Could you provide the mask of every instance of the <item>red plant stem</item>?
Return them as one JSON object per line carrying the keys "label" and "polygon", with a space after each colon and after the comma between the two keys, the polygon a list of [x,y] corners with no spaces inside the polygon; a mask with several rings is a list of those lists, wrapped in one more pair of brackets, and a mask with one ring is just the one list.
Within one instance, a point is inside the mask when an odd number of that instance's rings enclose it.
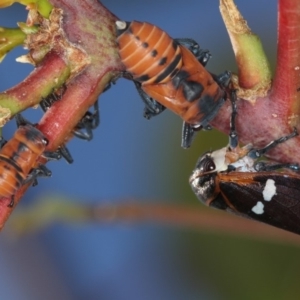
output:
{"label": "red plant stem", "polygon": [[73,80],[68,86],[68,88],[62,99],[54,104],[44,115],[37,126],[44,134],[47,138],[49,142],[47,148],[50,152],[55,150],[68,139],[68,137],[72,130],[77,124],[91,105],[97,100],[99,94],[108,82],[112,75],[101,78],[105,79],[101,85],[101,91],[97,85],[96,78],[93,78],[85,72]]}
{"label": "red plant stem", "polygon": [[66,34],[69,41],[76,45],[83,46],[91,61],[84,71],[79,74],[68,83],[68,87],[62,99],[54,104],[45,114],[39,123],[38,127],[45,135],[49,139],[48,150],[55,150],[68,139],[72,130],[77,124],[91,105],[95,102],[106,85],[118,72],[124,68],[120,61],[115,40],[115,22],[117,18],[105,8],[102,4],[95,0],[76,1],[72,0],[52,0],[51,3],[56,7],[63,9],[64,13],[63,22],[62,26]]}
{"label": "red plant stem", "polygon": [[229,233],[236,236],[242,236],[248,238],[253,238],[265,241],[272,241],[282,243],[291,243],[300,246],[300,236],[274,227],[250,220],[245,219],[222,212],[217,213],[211,209],[200,209],[183,205],[149,204],[139,203],[139,201],[127,201],[127,204],[104,204],[91,208],[91,218],[86,219],[91,221],[115,223],[121,221],[129,223],[144,222],[151,222],[154,224],[161,223],[166,225],[175,226],[197,230],[204,232],[216,232],[220,234]]}
{"label": "red plant stem", "polygon": [[[298,68],[300,64],[300,2],[292,0],[279,0],[278,37],[278,50],[276,74],[270,93],[265,97],[256,99],[255,103],[250,103],[242,99],[238,103],[237,131],[240,141],[246,144],[251,143],[257,148],[262,147],[275,139],[291,133],[295,125],[300,133],[298,112],[299,108],[300,94],[297,90],[300,86],[300,76]],[[298,150],[300,146],[300,138],[296,137],[278,146],[266,154],[271,159],[282,162],[293,162],[300,163],[300,153]],[[228,101],[221,109],[218,115],[211,123],[216,128],[227,133],[229,132],[229,120],[231,112],[230,102]]]}
{"label": "red plant stem", "polygon": [[278,37],[277,60],[277,66],[271,96],[270,96],[274,101],[279,100],[282,104],[287,106],[289,110],[288,114],[291,119],[295,119],[292,125],[296,125],[298,122],[298,116],[300,108],[300,94],[297,90],[300,86],[300,1],[288,0],[279,0],[278,11]]}
{"label": "red plant stem", "polygon": [[[102,225],[105,224],[125,226],[138,226],[142,223],[165,226],[187,230],[194,230],[205,234],[209,233],[222,235],[224,234],[236,237],[274,243],[291,244],[300,247],[300,236],[265,224],[228,214],[225,212],[217,212],[212,209],[193,205],[156,203],[152,198],[142,202],[141,199],[121,199],[117,202],[107,198],[106,203],[93,205],[89,205],[83,200],[76,204],[72,201],[65,199],[38,199],[38,203],[30,207],[21,209],[17,211],[11,224],[11,228],[16,234],[25,235],[41,231],[58,222],[71,226],[74,224],[79,227],[90,223]],[[53,215],[53,211],[58,212]],[[40,218],[41,214],[44,218]]]}
{"label": "red plant stem", "polygon": [[70,70],[63,58],[56,52],[49,52],[44,59],[43,64],[42,64],[34,69],[27,78],[12,88],[0,94],[0,105],[10,109],[12,115],[37,104],[41,101],[41,97],[51,93],[52,89],[62,84],[70,74]]}
{"label": "red plant stem", "polygon": [[[82,57],[72,57],[73,61],[67,61],[68,57],[64,51],[58,45],[54,44],[55,50],[58,55],[56,58],[50,55],[55,55],[55,51],[48,55],[53,58],[52,64],[54,69],[60,60],[65,67],[65,60],[73,66],[71,77],[67,83],[67,89],[61,100],[56,102],[44,115],[42,119],[37,126],[47,138],[49,142],[47,149],[53,151],[66,142],[70,137],[70,131],[76,126],[90,106],[95,102],[107,83],[124,68],[120,61],[115,38],[115,22],[117,18],[111,13],[100,3],[96,0],[52,0],[51,2],[54,6],[63,10],[63,18],[62,27],[67,38],[73,45],[83,50],[86,55],[88,63],[84,69],[76,72],[76,59],[78,59],[78,65],[80,65]],[[33,72],[34,78],[27,87],[26,92],[31,92],[30,87],[34,87],[38,82],[47,78],[45,82],[49,85],[59,77],[52,74],[49,79],[45,67],[47,67],[49,57],[47,56],[41,63],[40,67]],[[30,185],[26,185],[19,190],[15,196],[15,206],[11,208],[7,206],[10,202],[10,199],[0,199],[0,228],[3,227],[11,212]],[[40,91],[35,97],[41,97]],[[48,93],[51,92],[52,85]]]}

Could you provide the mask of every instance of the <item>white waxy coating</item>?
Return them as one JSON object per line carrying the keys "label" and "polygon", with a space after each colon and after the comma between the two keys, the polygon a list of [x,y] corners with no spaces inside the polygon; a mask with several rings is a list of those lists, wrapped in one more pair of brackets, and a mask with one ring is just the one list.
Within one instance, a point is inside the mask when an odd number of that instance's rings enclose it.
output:
{"label": "white waxy coating", "polygon": [[265,187],[262,193],[265,201],[271,201],[274,195],[276,195],[276,190],[275,181],[272,179],[267,179]]}
{"label": "white waxy coating", "polygon": [[121,21],[119,20],[115,22],[118,30],[122,30],[126,28],[126,22],[125,21]]}
{"label": "white waxy coating", "polygon": [[228,166],[228,165],[225,161],[225,156],[228,149],[229,148],[225,147],[218,150],[214,151],[211,153],[211,157],[213,160],[216,168],[217,169],[213,170],[219,172],[227,170]]}
{"label": "white waxy coating", "polygon": [[231,164],[232,167],[233,165],[236,169],[236,171],[243,172],[255,172],[256,170],[254,168],[254,160],[248,156],[244,156],[244,157]]}
{"label": "white waxy coating", "polygon": [[252,210],[254,213],[259,215],[264,213],[264,204],[260,201],[258,201],[256,205],[252,208]]}

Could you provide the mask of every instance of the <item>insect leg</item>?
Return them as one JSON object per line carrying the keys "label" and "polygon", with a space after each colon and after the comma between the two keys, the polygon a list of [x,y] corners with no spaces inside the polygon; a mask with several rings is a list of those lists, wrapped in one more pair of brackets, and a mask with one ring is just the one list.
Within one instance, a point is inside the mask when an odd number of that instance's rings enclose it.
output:
{"label": "insect leg", "polygon": [[230,93],[230,98],[232,105],[232,112],[230,122],[229,144],[229,145],[232,150],[238,146],[238,136],[236,130],[236,125],[235,127],[237,113],[236,98],[236,90],[231,90]]}
{"label": "insect leg", "polygon": [[94,129],[98,127],[100,123],[100,113],[99,109],[98,100],[94,103],[94,112],[92,114],[93,117],[91,123],[90,121],[91,127],[91,129]]}
{"label": "insect leg", "polygon": [[[74,161],[68,149],[63,145],[61,145],[56,152],[44,152],[44,156],[49,159],[53,159],[57,160],[61,158],[62,157],[69,163],[71,164]],[[15,116],[17,125],[18,127],[21,126],[28,124],[29,124],[33,125],[20,114],[16,114]]]}
{"label": "insect leg", "polygon": [[[73,134],[77,137],[84,140],[88,140],[89,141],[93,139],[93,134],[92,130],[96,129],[99,126],[100,122],[100,112],[98,103],[98,99],[94,104],[94,110],[93,112],[87,111],[81,120],[73,130]],[[112,84],[116,84],[115,83],[117,79],[113,80],[107,84],[103,90],[103,92],[105,92],[110,89]],[[81,130],[85,130],[85,132],[83,131]]]}
{"label": "insect leg", "polygon": [[35,168],[28,174],[27,178],[23,181],[23,185],[28,183],[32,181],[33,181],[33,186],[36,186],[37,184],[37,177],[51,177],[52,173],[46,166],[42,165],[38,166],[40,167]]}
{"label": "insect leg", "polygon": [[[182,132],[181,145],[182,148],[186,149],[190,147],[193,140],[195,136],[196,131],[195,130],[189,123],[185,122],[183,122]],[[199,130],[201,130],[202,126],[200,126]]]}
{"label": "insect leg", "polygon": [[62,157],[70,164],[74,162],[74,160],[71,155],[69,151],[66,146],[62,145],[57,149],[58,150],[51,152],[53,151],[45,151],[43,154],[44,157],[49,160],[58,160],[62,158]]}
{"label": "insect leg", "polygon": [[201,49],[199,45],[195,40],[187,38],[179,38],[174,40],[176,41],[176,42],[185,47],[189,49],[194,55],[200,63],[205,67],[211,57],[209,50],[207,50]]}
{"label": "insect leg", "polygon": [[45,113],[53,104],[61,99],[67,88],[66,84],[63,84],[62,86],[55,90],[53,88],[52,93],[50,93],[47,97],[43,98],[42,96],[42,99],[40,103],[40,106]]}
{"label": "insect leg", "polygon": [[[93,138],[93,134],[90,122],[92,117],[92,114],[88,111],[77,125],[73,131],[74,136],[75,136],[81,139],[89,141]],[[84,129],[85,131],[82,130]]]}
{"label": "insect leg", "polygon": [[134,81],[134,83],[136,87],[138,92],[145,104],[144,117],[148,119],[161,113],[161,112],[165,110],[165,107],[152,98],[148,96],[148,94],[143,91],[141,87],[140,83]]}
{"label": "insect leg", "polygon": [[210,74],[212,75],[212,76],[219,85],[223,88],[227,88],[231,80],[231,72],[229,71],[225,71],[219,75]]}
{"label": "insect leg", "polygon": [[67,147],[63,145],[61,145],[58,149],[59,152],[64,159],[70,164],[74,162],[74,160],[71,155]]}
{"label": "insect leg", "polygon": [[[94,110],[93,112],[87,111],[83,117],[74,129],[73,132],[74,136],[84,140],[88,140],[89,141],[93,139],[93,134],[92,130],[96,129],[99,126],[100,122],[100,112],[98,103],[98,99],[94,104]],[[105,92],[111,88],[111,85],[116,83],[116,80],[120,77],[117,77],[107,84],[103,90],[103,92]],[[126,77],[124,71],[124,74],[120,75],[121,76]],[[85,130],[85,132],[83,131],[81,130]]]}
{"label": "insect leg", "polygon": [[[88,111],[77,125],[73,131],[73,134],[77,137],[86,140],[90,141],[93,137],[93,133],[92,130],[98,127],[100,122],[100,118],[98,102],[97,100],[94,105],[94,112],[92,112],[92,113]],[[83,131],[81,130],[85,130],[85,132]]]}
{"label": "insect leg", "polygon": [[[37,185],[37,180],[35,179],[39,176],[44,176],[48,177],[52,174],[50,170],[45,167],[44,165],[40,165],[39,167],[33,169],[28,175],[26,179],[24,179],[22,183],[23,185],[28,183],[33,182],[33,185]],[[9,207],[13,207],[14,203],[14,195],[12,195],[11,198],[11,200],[8,206]]]}
{"label": "insect leg", "polygon": [[74,160],[71,155],[69,151],[66,146],[62,145],[55,151],[45,151],[43,154],[44,157],[48,160],[58,160],[62,158],[62,157],[70,164],[74,162]]}
{"label": "insect leg", "polygon": [[292,137],[298,136],[298,132],[296,128],[294,128],[294,131],[290,134],[277,139],[272,141],[267,145],[264,147],[260,149],[251,149],[253,150],[249,151],[248,156],[251,158],[256,159],[260,157],[266,153],[266,152],[275,147],[279,144],[283,143],[289,139],[294,138]]}
{"label": "insect leg", "polygon": [[8,142],[1,136],[0,139],[0,149]]}
{"label": "insect leg", "polygon": [[16,121],[17,127],[23,126],[28,124],[31,125],[33,124],[26,119],[19,113],[15,115],[15,119]]}
{"label": "insect leg", "polygon": [[114,81],[108,83],[103,90],[103,92],[105,92],[111,88],[111,84],[115,84],[116,82],[116,80],[112,80]]}
{"label": "insect leg", "polygon": [[49,151],[45,151],[43,152],[43,156],[48,160],[57,160],[61,159],[62,156],[59,150],[53,152]]}
{"label": "insect leg", "polygon": [[258,162],[254,164],[254,169],[259,172],[260,171],[272,171],[277,170],[282,168],[286,168],[290,169],[295,172],[300,171],[300,165],[296,163],[283,163],[275,164],[263,162]]}
{"label": "insect leg", "polygon": [[44,98],[43,96],[42,99],[40,103],[40,106],[44,113],[45,112],[46,112],[51,105],[51,102],[50,102],[48,97]]}
{"label": "insect leg", "polygon": [[134,81],[132,75],[128,72],[125,71],[120,74],[122,77],[133,81],[140,96],[145,104],[144,115],[145,119],[149,119],[159,114],[166,109],[165,108],[165,107],[158,102],[152,98],[148,96],[148,94],[143,91],[139,82]]}
{"label": "insect leg", "polygon": [[198,126],[200,127],[194,127],[188,123],[187,122],[183,122],[182,130],[181,147],[185,149],[189,148],[191,145],[195,137],[196,132],[202,130],[212,130],[211,124],[210,126],[209,124]]}
{"label": "insect leg", "polygon": [[153,110],[150,110],[149,107],[146,106],[144,109],[144,115],[143,113],[144,118],[146,118],[148,120],[152,118],[152,117],[157,115],[161,113],[161,112],[165,110],[165,107],[158,102],[149,97],[149,98],[152,102],[152,104],[158,109],[155,111],[159,110],[158,114],[157,112],[153,112]]}

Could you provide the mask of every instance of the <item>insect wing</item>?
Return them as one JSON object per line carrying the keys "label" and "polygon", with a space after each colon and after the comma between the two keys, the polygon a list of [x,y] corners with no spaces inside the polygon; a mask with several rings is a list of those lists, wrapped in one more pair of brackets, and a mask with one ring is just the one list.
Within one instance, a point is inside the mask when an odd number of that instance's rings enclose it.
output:
{"label": "insect wing", "polygon": [[[295,233],[300,234],[300,176],[296,175],[271,172],[255,172],[251,173],[233,172],[228,174],[218,174],[219,179],[220,195],[211,204],[211,206],[224,207],[228,210],[236,214],[272,225]],[[224,201],[223,206],[219,201]]]}

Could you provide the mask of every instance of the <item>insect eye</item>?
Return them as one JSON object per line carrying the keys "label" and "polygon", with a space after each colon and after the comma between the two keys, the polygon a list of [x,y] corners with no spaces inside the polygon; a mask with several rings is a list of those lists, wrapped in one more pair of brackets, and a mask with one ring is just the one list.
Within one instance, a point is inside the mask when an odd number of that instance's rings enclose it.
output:
{"label": "insect eye", "polygon": [[214,161],[210,158],[212,157],[207,156],[201,161],[200,166],[201,172],[211,172],[215,170],[216,168]]}

